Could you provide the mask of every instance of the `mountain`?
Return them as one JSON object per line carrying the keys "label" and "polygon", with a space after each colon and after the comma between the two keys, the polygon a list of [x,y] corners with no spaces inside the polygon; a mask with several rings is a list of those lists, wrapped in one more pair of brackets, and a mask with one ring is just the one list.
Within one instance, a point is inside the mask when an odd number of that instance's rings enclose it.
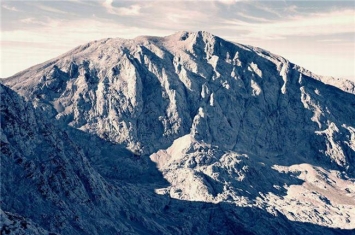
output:
{"label": "mountain", "polygon": [[64,234],[308,234],[351,234],[355,228],[355,105],[354,82],[341,82],[315,75],[283,58],[262,49],[229,42],[206,32],[179,32],[166,37],[143,36],[133,39],[105,39],[82,45],[54,59],[28,69],[4,80],[1,89],[1,175],[2,213],[36,224],[43,230]]}

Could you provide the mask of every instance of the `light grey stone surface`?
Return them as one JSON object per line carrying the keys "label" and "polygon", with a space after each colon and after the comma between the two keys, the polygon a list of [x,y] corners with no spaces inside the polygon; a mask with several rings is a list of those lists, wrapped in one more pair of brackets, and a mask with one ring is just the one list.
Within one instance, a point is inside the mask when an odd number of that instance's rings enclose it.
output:
{"label": "light grey stone surface", "polygon": [[4,84],[13,90],[1,85],[1,133],[2,209],[7,213],[17,213],[48,231],[66,234],[244,234],[323,234],[350,233],[355,227],[355,99],[352,82],[317,76],[281,57],[261,49],[229,42],[206,32],[179,32],[166,37],[152,37],[144,36],[133,39],[107,39],[88,43],[52,60],[33,67],[4,80]]}

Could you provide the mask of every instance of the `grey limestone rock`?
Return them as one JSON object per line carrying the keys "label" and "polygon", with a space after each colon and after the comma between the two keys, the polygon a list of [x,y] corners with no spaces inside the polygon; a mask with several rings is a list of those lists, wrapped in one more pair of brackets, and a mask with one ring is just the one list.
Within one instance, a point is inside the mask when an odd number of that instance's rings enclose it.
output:
{"label": "grey limestone rock", "polygon": [[5,86],[1,85],[1,131],[2,208],[5,213],[17,213],[48,231],[65,234],[271,234],[326,234],[351,233],[355,222],[355,110],[354,83],[315,75],[285,59],[262,49],[230,42],[206,32],[180,32],[166,37],[154,37],[144,36],[133,39],[104,39],[80,46],[54,59],[28,69],[2,81]]}

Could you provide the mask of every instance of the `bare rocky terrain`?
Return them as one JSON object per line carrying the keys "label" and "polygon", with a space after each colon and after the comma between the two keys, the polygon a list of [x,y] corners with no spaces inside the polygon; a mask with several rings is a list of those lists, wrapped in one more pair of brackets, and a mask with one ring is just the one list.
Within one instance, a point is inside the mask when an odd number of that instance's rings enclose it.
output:
{"label": "bare rocky terrain", "polygon": [[143,36],[133,39],[103,39],[80,46],[54,59],[2,80],[1,90],[1,216],[2,232],[13,234],[284,234],[353,234],[355,227],[355,98],[353,82],[315,75],[280,56],[258,48],[230,42],[206,32],[179,32],[166,37]]}

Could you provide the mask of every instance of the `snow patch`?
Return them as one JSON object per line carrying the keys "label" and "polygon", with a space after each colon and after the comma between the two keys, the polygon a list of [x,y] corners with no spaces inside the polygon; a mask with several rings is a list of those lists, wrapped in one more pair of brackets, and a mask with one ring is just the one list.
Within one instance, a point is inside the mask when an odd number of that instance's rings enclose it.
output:
{"label": "snow patch", "polygon": [[248,66],[250,66],[250,70],[257,74],[261,79],[262,77],[262,71],[259,69],[257,64],[253,62]]}

